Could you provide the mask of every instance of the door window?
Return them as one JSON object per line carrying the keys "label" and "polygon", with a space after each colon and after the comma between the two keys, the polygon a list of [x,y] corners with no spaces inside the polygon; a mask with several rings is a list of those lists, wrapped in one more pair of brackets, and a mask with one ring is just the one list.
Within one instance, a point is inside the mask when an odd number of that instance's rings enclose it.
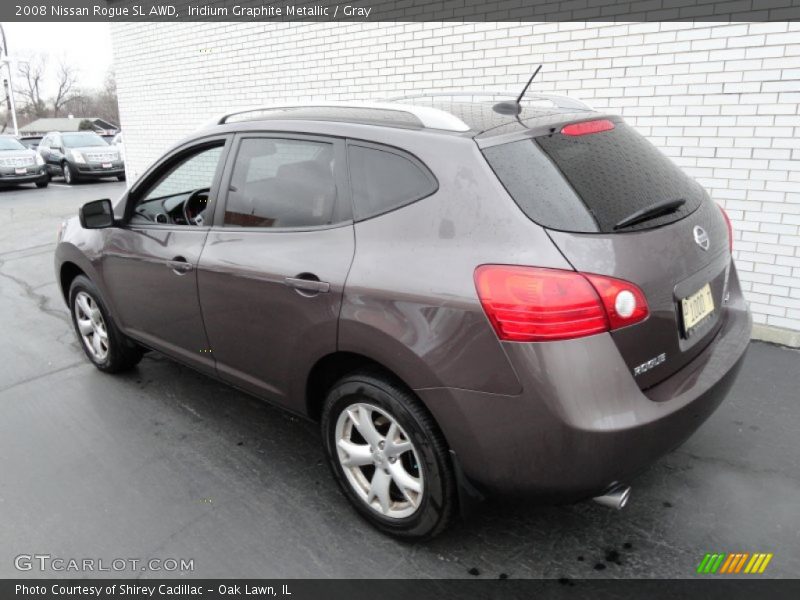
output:
{"label": "door window", "polygon": [[336,180],[335,148],[333,143],[315,140],[269,138],[244,138],[240,144],[231,180],[224,220],[226,226],[270,228],[329,226],[347,220],[350,216],[341,210]]}
{"label": "door window", "polygon": [[189,152],[155,176],[153,182],[145,182],[141,191],[137,191],[135,203],[130,222],[139,224],[148,223],[152,224],[201,226],[205,224],[210,191],[220,164],[225,142],[220,141]]}

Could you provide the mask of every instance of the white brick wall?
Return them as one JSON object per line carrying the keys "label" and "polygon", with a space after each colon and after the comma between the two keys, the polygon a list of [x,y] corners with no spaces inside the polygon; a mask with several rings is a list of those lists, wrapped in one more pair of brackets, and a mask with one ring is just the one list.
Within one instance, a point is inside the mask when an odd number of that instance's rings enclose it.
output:
{"label": "white brick wall", "polygon": [[534,86],[537,91],[569,94],[622,115],[706,187],[728,211],[736,230],[735,252],[741,276],[756,322],[800,331],[800,45],[800,23],[663,23],[291,23],[118,23],[112,25],[115,65],[129,171],[139,174],[160,152],[216,113],[267,102],[303,99],[374,99],[412,90],[520,87],[538,63],[546,63]]}

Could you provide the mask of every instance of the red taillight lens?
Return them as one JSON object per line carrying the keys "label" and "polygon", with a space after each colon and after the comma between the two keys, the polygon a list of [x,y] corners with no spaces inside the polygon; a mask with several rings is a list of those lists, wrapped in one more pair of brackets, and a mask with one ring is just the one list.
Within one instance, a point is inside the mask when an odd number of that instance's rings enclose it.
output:
{"label": "red taillight lens", "polygon": [[725,220],[727,226],[729,242],[729,248],[732,254],[733,246],[733,231],[732,224],[729,217],[724,209],[719,204],[717,205],[721,212]]}
{"label": "red taillight lens", "polygon": [[588,121],[566,125],[562,128],[561,133],[568,136],[579,136],[597,133],[614,129],[614,124],[611,120],[604,119]]}
{"label": "red taillight lens", "polygon": [[630,325],[641,321],[648,317],[649,311],[646,299],[642,291],[635,285],[626,281],[592,274],[585,275],[597,291],[601,298],[612,330]]}
{"label": "red taillight lens", "polygon": [[[616,279],[564,270],[502,265],[484,265],[477,268],[474,275],[477,292],[485,313],[501,340],[530,342],[571,339],[596,334],[635,323],[644,319],[649,313],[644,295],[635,285]],[[622,292],[622,297],[617,310],[617,304]]]}

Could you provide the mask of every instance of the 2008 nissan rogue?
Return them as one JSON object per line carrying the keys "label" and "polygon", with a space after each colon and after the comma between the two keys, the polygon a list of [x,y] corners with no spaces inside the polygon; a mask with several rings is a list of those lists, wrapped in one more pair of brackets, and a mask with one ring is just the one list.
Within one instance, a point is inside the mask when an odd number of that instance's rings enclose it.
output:
{"label": "2008 nissan rogue", "polygon": [[748,344],[751,322],[733,263],[731,222],[705,191],[620,118],[595,112],[576,100],[538,95],[517,109],[455,94],[442,97],[371,104],[270,107],[227,114],[167,152],[113,206],[109,199],[90,202],[61,227],[55,269],[84,352],[100,370],[113,373],[136,366],[146,349],[155,349],[195,369],[321,423],[324,448],[344,494],[367,520],[386,532],[405,537],[428,537],[442,530],[471,496],[520,494],[555,503],[594,497],[618,507],[625,503],[633,476],[685,440],[719,405],[735,379]]}

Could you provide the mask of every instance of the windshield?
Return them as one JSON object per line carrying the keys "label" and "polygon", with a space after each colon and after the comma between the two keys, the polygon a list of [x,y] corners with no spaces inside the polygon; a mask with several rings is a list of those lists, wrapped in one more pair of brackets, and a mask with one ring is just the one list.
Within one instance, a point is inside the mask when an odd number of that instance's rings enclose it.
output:
{"label": "windshield", "polygon": [[17,140],[13,138],[7,137],[0,137],[0,151],[13,150],[22,150],[26,148]]}
{"label": "windshield", "polygon": [[62,138],[64,146],[69,148],[101,146],[107,146],[107,143],[97,134],[90,132],[86,132],[84,133],[68,133],[62,134]]}

